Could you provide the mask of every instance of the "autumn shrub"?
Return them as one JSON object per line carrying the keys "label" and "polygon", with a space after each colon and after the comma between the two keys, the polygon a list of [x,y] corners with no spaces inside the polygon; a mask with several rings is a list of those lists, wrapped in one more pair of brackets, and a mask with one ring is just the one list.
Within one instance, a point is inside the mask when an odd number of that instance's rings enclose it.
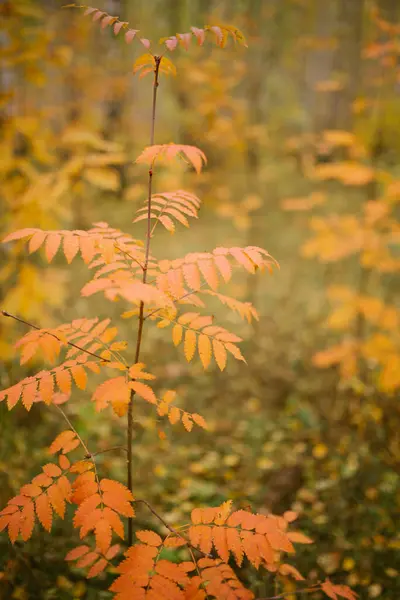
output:
{"label": "autumn shrub", "polygon": [[[97,221],[89,230],[61,230],[26,227],[8,235],[3,242],[26,241],[30,255],[42,249],[49,264],[60,253],[70,263],[79,256],[94,274],[80,292],[85,299],[99,293],[109,301],[123,305],[123,318],[136,320],[137,330],[133,340],[123,341],[110,318],[80,317],[59,326],[41,328],[4,309],[1,316],[25,324],[30,330],[16,344],[21,364],[36,360],[52,364],[1,391],[0,398],[10,411],[21,402],[28,413],[37,402],[55,410],[66,425],[49,445],[49,462],[10,500],[0,513],[0,530],[6,530],[12,543],[29,540],[37,523],[49,533],[56,519],[70,517],[83,543],[69,550],[65,559],[79,569],[87,569],[87,578],[99,577],[100,583],[112,579],[108,589],[115,599],[250,599],[256,596],[239,578],[242,565],[255,567],[263,578],[271,577],[270,598],[283,597],[291,592],[276,593],[281,582],[304,579],[296,567],[286,561],[286,555],[295,554],[294,544],[311,544],[309,537],[291,528],[298,515],[290,509],[279,516],[267,511],[255,513],[247,506],[237,510],[230,499],[217,505],[193,508],[190,523],[171,526],[146,498],[135,496],[136,466],[134,452],[135,419],[139,403],[148,403],[160,419],[173,425],[181,422],[186,431],[208,428],[202,415],[177,406],[175,390],[167,389],[161,394],[155,394],[153,367],[140,361],[149,325],[171,329],[173,345],[182,349],[188,363],[198,357],[205,370],[213,358],[222,372],[230,356],[245,364],[239,345],[241,338],[217,324],[212,316],[202,313],[210,297],[249,322],[258,316],[254,306],[219,292],[221,284],[229,282],[235,271],[242,270],[251,275],[275,269],[276,262],[265,249],[253,245],[215,248],[212,252],[192,252],[179,259],[155,258],[151,241],[161,226],[173,232],[180,224],[189,228],[191,218],[197,218],[202,201],[192,192],[182,190],[154,191],[161,164],[180,159],[199,174],[207,162],[204,152],[192,144],[154,143],[160,77],[176,74],[173,62],[166,56],[179,48],[188,49],[194,38],[201,47],[208,38],[223,49],[230,38],[245,47],[246,42],[238,28],[218,23],[160,39],[161,53],[153,53],[154,44],[122,20],[94,7],[78,6],[104,29],[112,27],[115,36],[123,36],[128,44],[136,40],[147,52],[135,60],[134,73],[153,76],[150,116],[150,143],[135,161],[147,171],[147,199],[132,222],[146,225],[144,240]],[[124,448],[89,448],[67,407],[73,386],[83,393],[92,374],[97,384],[91,398],[97,412],[110,410],[110,419],[120,419],[127,434]],[[110,451],[126,452],[126,484],[107,476],[97,458]],[[332,599],[357,597],[347,586],[317,579],[297,591],[324,594]],[[141,529],[136,513],[141,506],[158,520],[157,530]],[[160,424],[159,436],[165,435]],[[78,163],[83,170],[87,162]]]}

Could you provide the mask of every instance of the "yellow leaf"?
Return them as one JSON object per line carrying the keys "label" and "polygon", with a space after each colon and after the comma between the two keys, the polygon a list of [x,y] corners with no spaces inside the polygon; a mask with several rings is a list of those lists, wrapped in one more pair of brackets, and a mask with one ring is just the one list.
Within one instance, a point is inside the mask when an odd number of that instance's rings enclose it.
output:
{"label": "yellow leaf", "polygon": [[190,362],[192,359],[194,355],[196,347],[196,333],[192,330],[187,330],[185,335],[184,348],[184,353],[187,361]]}
{"label": "yellow leaf", "polygon": [[201,334],[198,341],[198,350],[201,361],[205,369],[207,369],[210,363],[212,354],[210,338],[207,335]]}
{"label": "yellow leaf", "polygon": [[87,380],[87,376],[85,371],[82,365],[77,365],[71,368],[71,373],[76,384],[78,388],[84,390],[86,387]]}
{"label": "yellow leaf", "polygon": [[104,168],[96,168],[94,167],[85,169],[84,174],[85,179],[97,187],[101,189],[113,191],[118,191],[120,184],[118,174],[116,171],[110,169]]}
{"label": "yellow leaf", "polygon": [[213,342],[213,347],[215,359],[221,371],[224,370],[224,369],[226,365],[227,355],[225,347],[219,340],[214,339]]}

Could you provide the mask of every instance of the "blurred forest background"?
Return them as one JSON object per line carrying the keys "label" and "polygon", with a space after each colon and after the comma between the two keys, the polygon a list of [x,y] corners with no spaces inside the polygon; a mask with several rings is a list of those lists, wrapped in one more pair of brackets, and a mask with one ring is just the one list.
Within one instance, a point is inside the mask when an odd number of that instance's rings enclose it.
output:
{"label": "blurred forest background", "polygon": [[[256,305],[260,318],[255,324],[247,324],[216,303],[215,314],[246,340],[242,347],[249,366],[231,361],[222,374],[215,367],[204,373],[199,363],[188,366],[162,329],[146,327],[143,359],[157,376],[158,386],[176,388],[186,408],[203,414],[212,432],[171,430],[165,440],[157,436],[157,421],[145,408],[135,414],[135,496],[147,498],[171,524],[184,523],[193,507],[232,498],[237,506],[279,512],[290,508],[300,512],[300,528],[317,542],[299,551],[295,564],[306,577],[327,577],[353,586],[363,599],[397,600],[400,596],[400,404],[399,220],[400,184],[400,1],[391,0],[102,0],[98,7],[127,21],[147,38],[156,39],[210,23],[233,23],[245,33],[249,47],[219,49],[210,44],[172,54],[179,76],[161,80],[155,143],[178,142],[198,145],[209,158],[208,168],[198,177],[176,165],[164,168],[156,179],[156,190],[192,189],[204,200],[199,222],[188,232],[181,227],[174,235],[158,230],[152,250],[159,257],[174,258],[192,250],[207,251],[218,245],[260,245],[281,263],[273,275],[235,280],[229,292]],[[146,178],[133,162],[149,139],[151,81],[133,76],[132,65],[140,50],[92,24],[80,11],[62,10],[59,0],[1,0],[0,103],[1,237],[22,227],[85,229],[98,220],[142,236],[144,223],[132,224],[134,213],[146,198]],[[80,316],[119,317],[120,307],[78,297],[87,276],[84,265],[76,260],[70,268],[61,257],[48,266],[38,253],[31,256],[11,244],[0,247],[0,308],[47,328]],[[87,581],[63,561],[66,551],[78,543],[71,527],[57,520],[50,535],[39,529],[28,544],[11,546],[4,532],[0,538],[0,599],[33,599],[109,598],[103,581]],[[20,405],[9,414],[4,402],[0,407],[0,507],[36,473],[45,460],[42,448],[63,428],[58,413],[35,406],[29,414]],[[76,392],[67,408],[82,436],[101,449],[120,445],[124,434],[118,417],[96,412],[81,392]],[[0,388],[6,388],[38,368],[38,363],[20,366],[13,345],[28,328],[2,316],[0,320]],[[125,479],[125,458],[118,451],[98,456],[99,464],[114,478]],[[135,335],[136,320],[119,322],[125,340]],[[249,583],[260,597],[266,590],[262,577]],[[143,527],[153,525],[144,511],[138,518]]]}

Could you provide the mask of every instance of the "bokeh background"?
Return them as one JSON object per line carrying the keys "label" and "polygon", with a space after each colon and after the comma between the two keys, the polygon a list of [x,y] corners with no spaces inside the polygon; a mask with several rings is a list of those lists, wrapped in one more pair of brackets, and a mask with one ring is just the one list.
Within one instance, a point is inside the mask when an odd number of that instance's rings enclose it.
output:
{"label": "bokeh background", "polygon": [[[193,507],[233,499],[237,506],[279,512],[291,508],[300,513],[299,525],[317,543],[299,550],[295,566],[310,579],[328,577],[353,586],[363,599],[397,600],[400,596],[400,413],[399,244],[400,157],[400,2],[389,0],[102,0],[98,7],[129,22],[151,40],[207,24],[227,23],[237,25],[247,37],[248,49],[230,43],[223,50],[210,43],[173,52],[178,77],[161,79],[155,141],[197,144],[208,155],[208,167],[199,177],[177,164],[163,167],[156,177],[156,190],[191,189],[203,199],[200,218],[189,231],[180,226],[174,235],[158,229],[152,248],[158,258],[172,258],[221,246],[258,245],[266,248],[279,262],[281,270],[257,277],[238,276],[223,292],[254,303],[261,318],[250,325],[218,303],[212,309],[219,322],[243,337],[248,366],[231,360],[223,374],[214,366],[205,373],[199,362],[187,365],[181,351],[171,344],[169,331],[146,326],[143,360],[157,376],[157,390],[176,388],[184,408],[204,415],[212,431],[187,433],[183,427],[166,428],[166,439],[158,435],[159,424],[151,411],[137,406],[134,447],[136,496],[147,498],[171,524],[185,523]],[[138,44],[127,45],[77,10],[62,10],[58,0],[1,0],[1,61],[0,104],[1,236],[20,228],[85,229],[100,220],[141,237],[145,225],[131,221],[146,197],[146,177],[133,162],[149,140],[151,80],[132,75],[133,62],[143,50]],[[0,308],[47,328],[78,317],[111,316],[120,327],[122,339],[134,340],[136,320],[120,320],[121,305],[79,298],[80,288],[90,276],[79,259],[69,266],[59,257],[49,267],[39,252],[30,256],[18,243],[0,246]],[[51,536],[38,528],[29,543],[11,546],[5,534],[0,534],[0,599],[107,599],[105,580],[86,581],[82,571],[68,569],[64,553],[78,542],[69,522],[56,521]],[[29,414],[20,405],[10,413],[0,404],[0,507],[46,463],[45,447],[63,427],[58,413],[38,405]],[[68,414],[90,447],[101,449],[122,445],[124,438],[123,421],[107,413],[96,414],[88,396],[76,391],[68,404]],[[0,318],[0,384],[3,389],[41,368],[38,362],[21,366],[13,345],[28,329],[10,319]],[[103,473],[124,480],[125,457],[116,451],[97,457]],[[244,570],[242,576],[260,597],[271,592],[270,579]],[[144,511],[138,512],[140,526],[156,526]]]}

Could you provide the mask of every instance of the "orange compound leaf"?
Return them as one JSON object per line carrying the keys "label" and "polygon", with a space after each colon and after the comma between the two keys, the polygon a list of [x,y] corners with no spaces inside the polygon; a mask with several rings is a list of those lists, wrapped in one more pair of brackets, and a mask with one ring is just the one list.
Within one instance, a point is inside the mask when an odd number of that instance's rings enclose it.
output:
{"label": "orange compound leaf", "polygon": [[192,165],[196,172],[200,174],[203,164],[208,163],[205,154],[198,148],[194,146],[176,144],[170,143],[172,144],[155,145],[147,147],[144,150],[136,160],[137,163],[145,164],[152,168],[156,159],[167,161],[172,160],[177,157],[181,157],[186,162]]}
{"label": "orange compound leaf", "polygon": [[335,585],[327,578],[321,585],[321,589],[327,596],[333,600],[340,600],[340,598],[344,598],[347,600],[357,600],[358,595],[347,586],[341,585]]}
{"label": "orange compound leaf", "polygon": [[[173,233],[175,229],[174,219],[186,227],[189,227],[189,222],[186,216],[198,218],[198,208],[200,205],[200,201],[197,197],[190,193],[182,190],[178,190],[174,192],[152,195],[151,212],[150,218],[155,220],[152,233],[159,221],[169,231]],[[137,211],[138,215],[133,221],[136,222],[147,219],[148,214],[147,201],[144,206]]]}
{"label": "orange compound leaf", "polygon": [[141,542],[150,546],[152,546],[159,547],[163,542],[162,538],[159,535],[152,531],[148,530],[142,530],[144,531],[140,531],[136,532],[136,536],[140,542]]}
{"label": "orange compound leaf", "polygon": [[250,591],[245,589],[229,565],[217,559],[201,558],[198,562],[202,580],[207,593],[213,597],[218,598],[228,598],[231,600],[254,600],[254,594]]}
{"label": "orange compound leaf", "polygon": [[[0,392],[0,402],[7,399],[7,406],[10,411],[21,399],[26,410],[30,410],[34,402],[39,402],[44,401],[48,404],[60,401],[60,394],[56,392],[56,386],[60,385],[60,390],[62,394],[69,394],[70,390],[70,376],[61,375],[62,371],[71,371],[75,382],[81,390],[86,384],[86,373],[84,369],[97,370],[98,364],[93,361],[86,361],[86,356],[79,358],[79,362],[84,364],[77,364],[77,361],[69,360],[58,367],[49,371],[39,371],[35,376],[31,376],[24,379],[17,384]],[[67,398],[63,398],[64,402]]]}
{"label": "orange compound leaf", "polygon": [[164,43],[169,51],[173,51],[177,48],[178,44],[188,51],[192,36],[195,37],[199,46],[204,44],[207,34],[211,33],[212,39],[218,47],[225,48],[229,35],[233,40],[235,42],[247,48],[247,44],[244,35],[239,29],[231,25],[220,25],[209,25],[204,28],[191,27],[189,33],[178,33],[174,36],[170,36],[169,38],[162,38],[158,41]]}
{"label": "orange compound leaf", "polygon": [[58,466],[54,464],[48,464],[43,467],[43,472],[32,479],[32,483],[22,486],[20,494],[11,499],[8,504],[0,513],[0,528],[3,529],[7,527],[11,541],[14,543],[20,533],[24,541],[28,540],[31,536],[36,517],[47,531],[51,530],[53,515],[53,510],[63,518],[65,511],[65,502],[69,502],[70,492],[70,484]]}
{"label": "orange compound leaf", "polygon": [[149,582],[149,574],[152,570],[154,566],[154,561],[158,552],[158,548],[142,544],[138,544],[129,548],[124,554],[125,558],[118,566],[116,570],[121,575],[114,581],[109,589],[114,592],[124,597],[122,594],[130,589],[132,596],[134,591],[138,592],[140,588],[144,588]]}
{"label": "orange compound leaf", "polygon": [[13,233],[7,236],[3,241],[4,243],[21,239],[29,239],[29,251],[33,252],[37,250],[45,243],[45,253],[46,257],[50,262],[54,257],[57,250],[61,249],[69,263],[80,253],[83,259],[86,264],[90,263],[95,257],[101,257],[106,258],[118,251],[117,248],[122,246],[128,250],[134,251],[140,247],[141,242],[135,240],[128,235],[116,229],[109,227],[107,223],[95,223],[93,227],[87,231],[80,230],[68,231],[64,230],[54,231],[43,231],[39,229],[24,229]]}
{"label": "orange compound leaf", "polygon": [[199,313],[191,312],[182,314],[178,319],[178,323],[174,327],[172,331],[173,342],[176,347],[184,340],[184,353],[188,362],[192,361],[197,347],[200,359],[205,369],[209,366],[212,355],[221,370],[225,369],[227,358],[227,350],[237,359],[246,362],[239,349],[233,342],[237,342],[242,341],[241,338],[219,326],[211,325],[212,317],[206,316],[200,316]]}
{"label": "orange compound leaf", "polygon": [[185,600],[185,591],[190,581],[188,572],[195,570],[195,565],[189,561],[178,564],[162,559],[158,561],[159,547],[143,544],[137,544],[128,549],[124,559],[116,569],[121,575],[111,584],[110,591],[115,593],[115,600],[121,600],[131,598],[144,598],[163,600]]}
{"label": "orange compound leaf", "polygon": [[[286,533],[287,522],[281,517],[268,516],[255,514],[242,510],[231,512],[232,507],[231,502],[227,502],[216,508],[193,509],[191,517],[193,525],[189,529],[189,535],[192,545],[198,547],[204,552],[209,553],[213,547],[221,559],[226,562],[229,560],[229,553],[233,553],[236,563],[240,566],[244,556],[257,568],[262,565],[269,570],[277,570],[281,561],[280,552],[293,553],[294,549],[289,537],[290,533]],[[210,537],[213,543],[210,547]]]}

